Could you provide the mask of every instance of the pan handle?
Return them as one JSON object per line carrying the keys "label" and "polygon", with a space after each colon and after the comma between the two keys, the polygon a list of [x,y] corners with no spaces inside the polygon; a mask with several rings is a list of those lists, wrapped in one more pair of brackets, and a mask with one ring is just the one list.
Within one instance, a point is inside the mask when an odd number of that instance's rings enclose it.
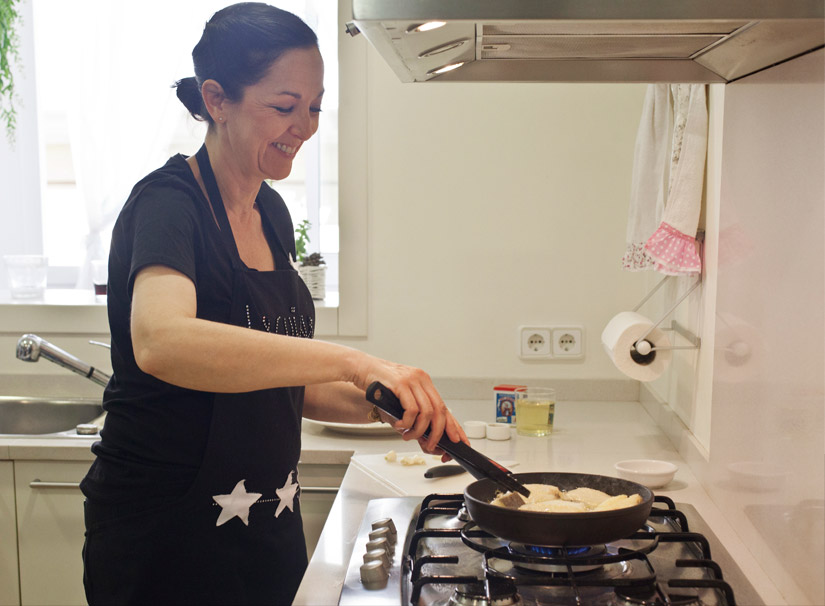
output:
{"label": "pan handle", "polygon": [[[523,484],[514,478],[508,469],[462,442],[452,442],[445,433],[438,442],[438,447],[445,451],[472,475],[478,479],[488,478],[503,486],[508,490],[519,492],[525,496],[530,496],[530,491]],[[399,420],[403,417],[404,411],[403,407],[395,394],[381,383],[376,381],[371,384],[366,391],[366,398],[391,416]],[[429,436],[429,429],[424,434],[425,438]]]}

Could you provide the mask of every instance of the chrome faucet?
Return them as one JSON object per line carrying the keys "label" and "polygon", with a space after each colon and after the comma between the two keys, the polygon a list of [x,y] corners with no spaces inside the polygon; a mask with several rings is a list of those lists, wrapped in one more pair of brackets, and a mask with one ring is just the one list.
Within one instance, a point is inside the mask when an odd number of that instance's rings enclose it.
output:
{"label": "chrome faucet", "polygon": [[100,385],[106,387],[111,376],[86,363],[35,334],[26,334],[19,338],[16,348],[16,357],[22,361],[37,362],[42,357],[56,364],[83,376]]}

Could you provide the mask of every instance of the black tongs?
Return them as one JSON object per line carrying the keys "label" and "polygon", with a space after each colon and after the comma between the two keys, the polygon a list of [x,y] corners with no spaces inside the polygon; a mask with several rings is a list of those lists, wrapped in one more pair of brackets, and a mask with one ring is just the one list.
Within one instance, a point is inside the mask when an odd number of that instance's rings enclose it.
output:
{"label": "black tongs", "polygon": [[[508,490],[520,493],[526,497],[530,496],[530,490],[513,476],[511,471],[462,442],[453,443],[445,433],[438,442],[438,446],[447,453],[474,477],[478,479],[488,478]],[[369,386],[366,392],[367,399],[392,417],[399,420],[403,417],[404,411],[400,401],[393,392],[382,384],[376,381]],[[429,430],[424,433],[425,438],[429,436]]]}

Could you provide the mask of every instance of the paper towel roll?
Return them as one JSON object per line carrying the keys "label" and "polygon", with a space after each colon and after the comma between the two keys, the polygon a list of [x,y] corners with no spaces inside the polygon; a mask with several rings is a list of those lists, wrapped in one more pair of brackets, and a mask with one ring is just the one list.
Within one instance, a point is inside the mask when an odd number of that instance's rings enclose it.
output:
{"label": "paper towel roll", "polygon": [[[647,333],[654,324],[651,320],[635,312],[625,311],[614,316],[605,328],[602,334],[602,343],[608,355],[619,370],[631,378],[644,382],[652,381],[659,377],[667,368],[671,359],[671,350],[667,349],[653,351],[639,361],[633,359],[631,352],[636,341]],[[671,345],[668,338],[662,330],[656,328],[645,338],[655,347],[667,347]]]}

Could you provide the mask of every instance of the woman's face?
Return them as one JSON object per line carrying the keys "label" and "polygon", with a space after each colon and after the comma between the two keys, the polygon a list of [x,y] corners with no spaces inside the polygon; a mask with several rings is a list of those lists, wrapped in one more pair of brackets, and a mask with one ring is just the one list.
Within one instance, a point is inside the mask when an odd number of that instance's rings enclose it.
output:
{"label": "woman's face", "polygon": [[303,143],[317,131],[323,93],[323,62],[317,47],[288,50],[272,64],[266,74],[259,82],[246,88],[242,99],[236,103],[228,103],[226,107],[226,132],[233,157],[238,160],[242,170],[251,177],[279,180],[287,177],[291,173],[293,159]]}

